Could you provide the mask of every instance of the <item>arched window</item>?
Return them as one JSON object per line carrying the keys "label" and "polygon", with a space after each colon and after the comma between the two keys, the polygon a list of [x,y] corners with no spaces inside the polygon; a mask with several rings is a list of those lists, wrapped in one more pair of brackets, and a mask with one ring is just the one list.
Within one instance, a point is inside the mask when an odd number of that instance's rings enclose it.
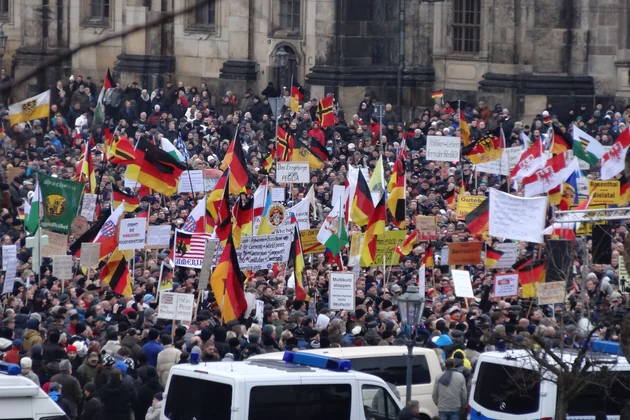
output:
{"label": "arched window", "polygon": [[290,46],[284,45],[275,50],[272,59],[272,63],[274,72],[274,76],[272,80],[277,88],[281,89],[284,87],[290,87],[292,78],[297,78],[298,59],[294,49]]}
{"label": "arched window", "polygon": [[481,0],[453,0],[453,52],[476,53],[480,52],[481,28]]}

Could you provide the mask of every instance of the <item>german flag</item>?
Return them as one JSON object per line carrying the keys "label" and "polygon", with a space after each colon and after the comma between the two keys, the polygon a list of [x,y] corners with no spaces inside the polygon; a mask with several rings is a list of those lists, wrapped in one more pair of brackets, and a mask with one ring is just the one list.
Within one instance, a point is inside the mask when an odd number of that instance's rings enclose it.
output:
{"label": "german flag", "polygon": [[377,237],[385,232],[386,211],[385,200],[385,195],[383,195],[371,214],[369,219],[361,253],[362,255],[362,260],[365,265],[370,265],[375,261],[376,253]]}
{"label": "german flag", "polygon": [[443,199],[447,202],[448,206],[450,209],[454,209],[456,201],[457,195],[455,189],[451,190],[447,190],[443,195]]}
{"label": "german flag", "polygon": [[459,189],[458,193],[459,195],[463,195],[466,191],[466,185],[463,178],[461,178],[460,181]]}
{"label": "german flag", "polygon": [[[295,147],[291,157],[291,161],[298,162],[308,162],[311,169],[319,169],[323,168],[324,164],[327,159],[327,150],[326,153],[326,159],[322,159],[321,148],[313,149],[309,148],[309,145],[304,144],[300,139],[294,139],[294,143]],[[312,140],[310,146],[313,147],[313,142]],[[315,142],[319,143],[318,141]]]}
{"label": "german flag", "polygon": [[70,254],[74,256],[80,257],[81,244],[86,243],[90,243],[94,240],[109,217],[110,213],[103,213],[97,220],[88,230],[74,241],[69,247]]}
{"label": "german flag", "polygon": [[492,269],[504,254],[504,252],[499,250],[497,250],[491,247],[486,245],[485,254],[485,266]]}
{"label": "german flag", "polygon": [[221,221],[226,219],[228,210],[220,205],[225,202],[226,187],[228,183],[228,171],[225,171],[218,181],[213,191],[209,195],[206,201],[206,230],[209,234],[213,232],[216,222],[219,218],[219,214],[221,211]]}
{"label": "german flag", "polygon": [[413,230],[406,238],[401,247],[397,246],[396,252],[398,252],[401,256],[405,256],[409,254],[413,250],[414,246],[418,243],[418,234],[416,230]]}
{"label": "german flag", "polygon": [[262,168],[266,171],[268,172],[271,168],[273,165],[275,151],[273,151],[263,160],[262,164]]}
{"label": "german flag", "polygon": [[92,194],[96,194],[96,176],[92,157],[91,152],[89,148],[89,142],[86,142],[84,149],[81,155],[79,164],[77,166],[76,173],[76,177],[77,181],[82,182],[86,182],[86,191]]}
{"label": "german flag", "polygon": [[303,285],[303,275],[304,263],[303,252],[298,224],[295,216],[292,212],[291,217],[291,222],[295,225],[294,229],[293,242],[292,240],[288,261],[293,263],[294,269],[296,300],[310,300]]}
{"label": "german flag", "polygon": [[127,137],[115,135],[111,144],[110,155],[109,157],[112,164],[127,165],[133,163],[136,158],[135,151],[133,146]]}
{"label": "german flag", "polygon": [[330,127],[335,125],[335,117],[333,109],[334,96],[328,96],[321,99],[319,102],[316,114],[321,127],[324,128]]}
{"label": "german flag", "polygon": [[429,244],[426,250],[422,260],[422,264],[426,267],[432,267],[434,266],[434,262],[433,247]]}
{"label": "german flag", "polygon": [[462,142],[464,146],[468,146],[471,142],[470,137],[470,131],[462,105],[460,102],[459,109],[460,131]]}
{"label": "german flag", "polygon": [[318,159],[324,162],[328,161],[330,156],[328,151],[324,145],[317,139],[311,136],[310,141],[310,149],[311,153],[315,155]]}
{"label": "german flag", "polygon": [[489,215],[489,198],[486,198],[483,202],[466,216],[465,222],[469,230],[474,237],[480,235],[488,229]]}
{"label": "german flag", "polygon": [[210,285],[216,300],[220,308],[223,322],[227,323],[240,317],[247,308],[247,303],[244,293],[244,283],[245,277],[241,271],[238,261],[235,247],[231,235],[228,235],[227,242],[219,261],[211,276]]}
{"label": "german flag", "polygon": [[438,98],[442,98],[444,95],[443,90],[439,90],[432,92],[432,97],[433,99]]}
{"label": "german flag", "polygon": [[111,149],[113,145],[113,132],[112,134],[108,127],[104,127],[103,130],[104,147],[106,160],[112,159],[111,158]]}
{"label": "german flag", "polygon": [[236,248],[240,248],[241,238],[242,235],[252,235],[253,225],[253,200],[243,200],[243,196],[242,194],[233,208],[233,221],[232,234]]}
{"label": "german flag", "polygon": [[568,151],[573,149],[573,140],[569,134],[563,133],[560,127],[556,123],[551,123],[552,129],[553,140],[551,149],[551,153],[555,155]]}
{"label": "german flag", "polygon": [[293,153],[294,145],[294,137],[280,127],[277,128],[278,134],[276,144],[276,158],[280,161],[290,161]]}
{"label": "german flag", "polygon": [[537,296],[537,283],[545,283],[546,268],[546,264],[545,260],[537,260],[518,270],[519,280],[522,287],[522,298],[533,298]]}
{"label": "german flag", "polygon": [[107,71],[104,81],[103,89],[109,89],[115,87],[115,82],[110,72],[110,70],[108,67]]}
{"label": "german flag", "polygon": [[299,109],[299,105],[303,102],[304,98],[304,90],[302,86],[294,79],[292,82],[291,95],[291,99],[290,106],[293,111],[297,112]]}
{"label": "german flag", "polygon": [[[214,232],[218,239],[224,244],[231,232],[232,224],[229,202],[229,187],[230,181],[228,176],[227,183],[223,190],[223,195],[218,203],[214,203],[217,211],[217,217],[214,224],[215,227]],[[240,244],[240,236],[239,238],[239,246]],[[230,170],[225,172],[231,172]]]}
{"label": "german flag", "polygon": [[174,195],[177,191],[180,176],[187,167],[169,154],[143,138],[141,138],[137,150],[143,151],[143,158],[136,181],[168,197]]}
{"label": "german flag", "polygon": [[620,180],[619,178],[620,184],[620,199],[618,203],[618,205],[622,206],[626,206],[626,205],[630,199],[630,186],[628,182],[628,180],[625,175],[622,174]]}
{"label": "german flag", "polygon": [[394,170],[390,178],[388,187],[389,191],[389,195],[387,199],[387,205],[394,219],[395,224],[400,228],[403,228],[405,223],[405,163],[401,154],[395,162]]}
{"label": "german flag", "polygon": [[138,208],[139,204],[139,196],[130,194],[120,189],[116,184],[112,184],[112,196],[115,209],[124,201],[124,212],[133,212]]}
{"label": "german flag", "polygon": [[533,257],[529,256],[525,256],[517,261],[512,265],[512,269],[516,271],[518,271],[525,267],[534,261]]}
{"label": "german flag", "polygon": [[230,144],[222,163],[221,170],[226,171],[229,167],[230,187],[230,193],[235,194],[239,194],[241,190],[245,187],[249,180],[250,176],[240,138],[236,137]]}
{"label": "german flag", "polygon": [[360,226],[364,226],[368,223],[370,216],[374,211],[374,204],[372,201],[371,193],[368,184],[360,170],[359,172],[358,181],[352,203],[350,215],[351,218],[354,223]]}
{"label": "german flag", "polygon": [[102,282],[108,285],[112,290],[114,292],[125,297],[129,297],[132,296],[132,278],[129,270],[128,261],[123,251],[116,249],[111,255],[108,261],[100,273],[99,278]]}
{"label": "german flag", "polygon": [[476,142],[471,143],[467,146],[465,146],[465,153],[469,160],[475,165],[486,162],[490,162],[501,158],[501,156],[504,150],[503,141],[500,137],[488,133]]}

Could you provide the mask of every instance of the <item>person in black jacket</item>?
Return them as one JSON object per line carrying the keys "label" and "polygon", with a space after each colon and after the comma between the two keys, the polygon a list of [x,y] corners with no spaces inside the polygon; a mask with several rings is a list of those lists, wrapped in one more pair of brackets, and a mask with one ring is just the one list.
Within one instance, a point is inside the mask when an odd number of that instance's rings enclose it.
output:
{"label": "person in black jacket", "polygon": [[61,345],[59,344],[60,334],[58,331],[50,331],[48,338],[48,342],[43,345],[43,358],[46,363],[50,362],[55,361],[59,362],[66,357],[66,353]]}
{"label": "person in black jacket", "polygon": [[49,396],[52,400],[56,402],[59,407],[63,410],[65,414],[71,418],[71,414],[72,410],[70,402],[63,396],[62,391],[62,386],[58,383],[52,382],[49,387]]}
{"label": "person in black jacket", "polygon": [[134,409],[135,419],[144,419],[147,412],[152,403],[155,394],[162,391],[162,387],[160,385],[156,368],[150,367],[147,371],[147,377],[144,384],[140,388]]}
{"label": "person in black jacket", "polygon": [[122,372],[118,369],[113,369],[110,375],[110,379],[106,385],[101,389],[100,394],[103,405],[103,418],[110,420],[130,420],[132,413],[132,393],[128,386],[123,383]]}
{"label": "person in black jacket", "polygon": [[96,391],[96,385],[92,382],[85,384],[84,391],[84,396],[83,407],[82,412],[80,418],[82,420],[98,420],[101,418],[102,410],[102,404],[100,400]]}
{"label": "person in black jacket", "polygon": [[419,410],[419,402],[415,400],[410,400],[407,404],[400,412],[396,420],[405,420],[420,419]]}

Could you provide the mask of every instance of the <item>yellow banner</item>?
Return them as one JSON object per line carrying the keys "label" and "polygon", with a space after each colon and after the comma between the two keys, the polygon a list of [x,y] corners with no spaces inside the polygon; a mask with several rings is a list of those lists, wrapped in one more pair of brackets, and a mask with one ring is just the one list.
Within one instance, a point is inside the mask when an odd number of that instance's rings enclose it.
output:
{"label": "yellow banner", "polygon": [[[381,268],[384,264],[388,266],[399,265],[400,255],[394,251],[396,245],[401,246],[403,244],[407,234],[406,230],[401,230],[397,231],[387,231],[382,235],[377,236],[376,256],[374,262],[368,265]],[[368,266],[365,262],[361,258],[361,266]],[[364,235],[360,237],[362,242]]]}
{"label": "yellow banner", "polygon": [[457,200],[457,204],[456,213],[457,219],[461,220],[465,219],[467,215],[480,205],[486,198],[485,196],[480,196],[460,195]]}
{"label": "yellow banner", "polygon": [[311,229],[307,230],[300,230],[300,237],[302,245],[303,254],[317,254],[325,252],[325,246],[317,241],[317,236],[320,229]]}
{"label": "yellow banner", "polygon": [[620,182],[613,180],[604,181],[602,180],[589,180],[588,193],[589,195],[595,190],[591,204],[617,204],[620,200]]}

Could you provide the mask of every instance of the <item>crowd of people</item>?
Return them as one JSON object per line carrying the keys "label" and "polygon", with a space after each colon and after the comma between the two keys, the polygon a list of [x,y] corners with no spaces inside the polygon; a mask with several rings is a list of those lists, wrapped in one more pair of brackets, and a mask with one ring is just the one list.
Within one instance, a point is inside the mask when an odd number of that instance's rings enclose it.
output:
{"label": "crowd of people", "polygon": [[[170,367],[189,362],[191,353],[199,353],[201,361],[244,360],[259,353],[336,347],[394,345],[404,343],[397,301],[410,284],[418,284],[419,269],[430,244],[421,241],[393,267],[362,267],[356,279],[355,311],[339,311],[328,307],[328,273],[348,266],[348,248],[342,252],[342,262],[331,259],[322,253],[307,258],[303,281],[310,299],[297,301],[282,268],[254,272],[243,287],[265,303],[261,324],[249,312],[238,319],[223,325],[220,309],[212,294],[198,289],[199,270],[175,267],[172,291],[202,295],[192,323],[174,325],[156,315],[161,262],[169,261],[169,249],[135,252],[133,296],[123,298],[98,280],[100,269],[78,270],[72,279],[62,280],[52,276],[51,260],[43,258],[40,271],[35,273],[21,214],[33,192],[36,172],[72,180],[85,143],[94,139],[93,158],[99,177],[99,204],[101,215],[112,210],[112,185],[123,189],[124,167],[103,163],[104,129],[125,134],[133,143],[143,136],[159,144],[162,137],[174,142],[181,136],[187,150],[190,169],[219,168],[235,135],[245,147],[252,191],[264,178],[275,184],[275,169],[262,165],[275,146],[276,124],[297,138],[318,138],[330,154],[322,169],[311,170],[311,183],[293,186],[285,204],[295,205],[314,185],[317,211],[311,214],[311,228],[319,228],[332,208],[333,185],[344,185],[349,165],[372,169],[382,155],[387,180],[402,146],[407,153],[405,230],[414,231],[416,215],[436,215],[438,220],[435,266],[426,268],[426,304],[421,325],[417,326],[417,345],[436,349],[447,371],[436,383],[434,398],[444,419],[466,406],[466,384],[480,352],[510,346],[537,334],[551,347],[582,345],[590,322],[588,309],[621,308],[628,303],[619,285],[619,258],[627,228],[621,221],[614,234],[611,264],[591,264],[576,257],[566,304],[553,309],[519,297],[498,299],[493,297],[493,270],[482,263],[468,267],[476,299],[457,298],[449,266],[439,265],[439,249],[445,243],[470,241],[473,237],[446,197],[463,184],[466,195],[487,195],[492,187],[519,194],[505,177],[478,172],[465,157],[456,162],[435,162],[426,160],[426,135],[461,136],[456,102],[437,103],[409,122],[397,114],[391,104],[386,104],[382,127],[375,113],[376,98],[368,94],[356,109],[343,109],[335,103],[336,125],[322,129],[317,120],[317,97],[303,103],[293,111],[289,89],[278,90],[270,83],[263,92],[229,92],[216,100],[205,83],[198,88],[169,81],[164,88],[144,89],[133,83],[123,87],[118,83],[104,94],[106,123],[93,126],[95,108],[103,82],[98,87],[90,77],[72,76],[52,89],[50,118],[9,127],[6,108],[2,111],[4,130],[0,144],[0,165],[4,174],[15,174],[14,168],[23,168],[24,172],[2,181],[1,244],[17,244],[19,278],[12,293],[1,297],[0,349],[6,362],[20,364],[23,375],[40,385],[71,419],[158,419]],[[569,130],[574,123],[606,145],[612,145],[628,123],[630,105],[623,111],[600,103],[593,110],[584,104],[567,115],[556,115],[551,103],[532,122],[518,121],[506,107],[466,103],[464,112],[473,140],[501,126],[509,146],[526,147],[549,132],[549,119]],[[157,194],[141,197],[139,212],[151,207],[150,225],[181,227],[202,193],[164,197]],[[518,243],[519,256],[537,255],[539,248],[533,244]],[[285,100],[280,115],[274,116],[268,98],[281,97]],[[602,338],[619,340],[619,324],[600,332]],[[413,403],[404,414],[416,418]],[[491,246],[501,238],[483,238]],[[390,219],[387,230],[399,229]],[[69,235],[69,245],[77,238]]]}

